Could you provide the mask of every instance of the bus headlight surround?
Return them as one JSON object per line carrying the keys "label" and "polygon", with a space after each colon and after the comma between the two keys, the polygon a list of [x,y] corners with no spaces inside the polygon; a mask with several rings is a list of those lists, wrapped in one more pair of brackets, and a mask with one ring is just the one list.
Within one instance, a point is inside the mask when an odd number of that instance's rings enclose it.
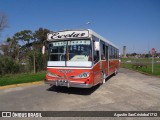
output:
{"label": "bus headlight surround", "polygon": [[90,73],[89,72],[86,72],[82,73],[72,78],[85,78],[89,77]]}
{"label": "bus headlight surround", "polygon": [[47,72],[47,75],[51,77],[59,77],[57,75],[51,72]]}

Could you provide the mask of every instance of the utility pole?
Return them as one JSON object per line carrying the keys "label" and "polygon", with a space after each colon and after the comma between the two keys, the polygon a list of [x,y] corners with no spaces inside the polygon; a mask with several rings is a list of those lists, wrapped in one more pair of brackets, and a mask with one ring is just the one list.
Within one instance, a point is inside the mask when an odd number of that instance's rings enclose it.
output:
{"label": "utility pole", "polygon": [[152,48],[152,74],[154,70],[154,58],[155,52],[155,48]]}
{"label": "utility pole", "polygon": [[34,58],[34,64],[33,62],[34,66],[34,73],[36,73],[36,62],[35,51],[34,52],[34,56],[33,60]]}

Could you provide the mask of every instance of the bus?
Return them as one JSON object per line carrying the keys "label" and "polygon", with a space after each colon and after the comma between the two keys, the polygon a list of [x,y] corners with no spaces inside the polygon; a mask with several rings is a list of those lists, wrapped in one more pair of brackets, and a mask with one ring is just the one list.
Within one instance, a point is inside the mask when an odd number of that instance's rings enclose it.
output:
{"label": "bus", "polygon": [[46,84],[50,84],[52,86],[65,86],[69,88],[70,87],[85,88],[90,88],[98,84],[104,84],[107,77],[108,77],[113,74],[115,74],[116,75],[119,69],[120,65],[119,55],[119,51],[118,47],[92,30],[91,29],[88,29],[84,30],[67,30],[55,32],[48,33],[47,36],[48,55],[47,70],[45,82]]}

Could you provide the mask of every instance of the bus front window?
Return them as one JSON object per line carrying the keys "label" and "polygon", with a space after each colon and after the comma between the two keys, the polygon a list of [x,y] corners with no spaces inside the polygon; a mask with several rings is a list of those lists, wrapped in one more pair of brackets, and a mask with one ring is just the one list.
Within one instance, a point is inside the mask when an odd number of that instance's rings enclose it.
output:
{"label": "bus front window", "polygon": [[[49,59],[50,63],[54,66],[56,66],[56,64],[59,64],[61,66],[81,66],[86,65],[87,67],[91,66],[92,62],[92,52],[91,41],[89,40],[67,40],[63,41],[54,41],[49,43]],[[77,63],[78,61],[78,65]]]}
{"label": "bus front window", "polygon": [[69,54],[67,58],[68,58],[67,61],[91,61],[90,56],[91,58],[91,47],[90,40],[79,40],[75,41],[68,41],[68,54]]}
{"label": "bus front window", "polygon": [[51,42],[49,45],[49,61],[65,61],[66,48],[67,42],[65,41],[61,41],[63,42]]}

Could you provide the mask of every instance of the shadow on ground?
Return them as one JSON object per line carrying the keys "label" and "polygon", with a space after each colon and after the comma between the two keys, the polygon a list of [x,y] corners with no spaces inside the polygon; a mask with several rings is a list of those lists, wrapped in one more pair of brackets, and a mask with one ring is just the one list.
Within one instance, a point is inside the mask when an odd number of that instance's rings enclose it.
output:
{"label": "shadow on ground", "polygon": [[[102,85],[99,84],[95,86],[94,86],[91,88],[71,88],[73,87],[69,88],[61,86],[52,86],[46,90],[49,91],[60,93],[74,94],[81,95],[90,95]],[[112,77],[114,76],[112,75],[107,78],[106,79],[106,83],[104,84],[107,84],[107,81]]]}

